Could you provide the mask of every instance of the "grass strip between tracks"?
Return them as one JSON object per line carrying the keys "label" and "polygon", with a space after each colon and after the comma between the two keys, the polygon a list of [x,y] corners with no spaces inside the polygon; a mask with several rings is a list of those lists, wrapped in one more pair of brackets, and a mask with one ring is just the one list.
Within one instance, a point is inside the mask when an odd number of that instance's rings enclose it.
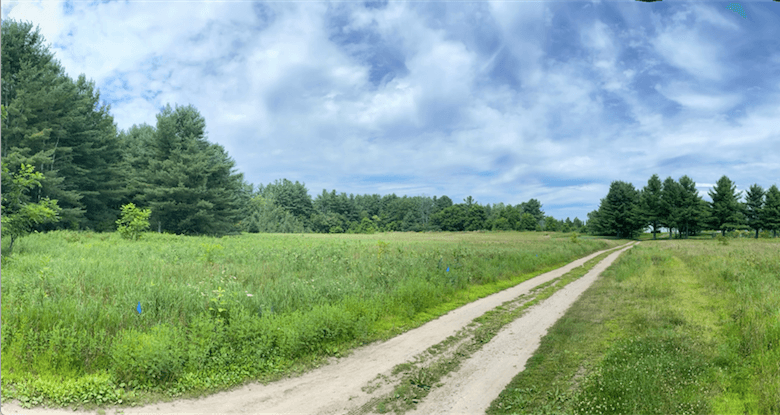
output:
{"label": "grass strip between tracks", "polygon": [[435,345],[416,357],[414,361],[401,364],[394,368],[390,377],[378,376],[374,383],[366,387],[366,391],[370,392],[381,388],[383,383],[395,385],[391,392],[375,398],[353,413],[357,414],[375,411],[381,413],[394,412],[400,415],[413,408],[434,388],[441,385],[440,380],[450,373],[458,370],[461,364],[486,344],[506,325],[523,315],[531,307],[548,298],[571,282],[583,276],[597,264],[609,255],[625,246],[621,246],[601,254],[562,276],[541,284],[526,294],[509,301],[477,318],[454,335]]}

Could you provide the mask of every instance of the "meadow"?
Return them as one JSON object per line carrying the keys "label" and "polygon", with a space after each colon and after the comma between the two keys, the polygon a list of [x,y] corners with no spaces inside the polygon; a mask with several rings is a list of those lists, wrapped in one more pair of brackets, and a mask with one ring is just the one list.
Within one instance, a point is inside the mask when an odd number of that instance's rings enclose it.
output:
{"label": "meadow", "polygon": [[132,404],[178,396],[194,396],[256,380],[271,380],[321,364],[328,356],[338,356],[361,344],[387,338],[424,323],[466,303],[521,282],[593,252],[623,243],[616,240],[578,239],[561,234],[503,232],[495,233],[392,233],[368,235],[254,234],[215,238],[146,233],[140,241],[124,240],[118,234],[61,231],[31,235],[18,241],[13,255],[2,257],[2,388],[3,399],[18,399],[25,405]]}
{"label": "meadow", "polygon": [[489,414],[709,414],[780,414],[780,254],[780,241],[768,239],[715,239],[703,240],[672,240],[644,241],[621,256],[548,332],[534,356],[490,407]]}

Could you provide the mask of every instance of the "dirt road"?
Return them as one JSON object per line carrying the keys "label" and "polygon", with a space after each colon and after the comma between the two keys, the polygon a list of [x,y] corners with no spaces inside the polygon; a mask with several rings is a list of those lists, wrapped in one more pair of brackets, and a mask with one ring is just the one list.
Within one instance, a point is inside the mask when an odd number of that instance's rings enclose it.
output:
{"label": "dirt road", "polygon": [[[360,413],[373,398],[392,389],[393,384],[383,384],[376,379],[390,378],[394,366],[411,361],[429,348],[457,333],[476,318],[508,301],[528,293],[541,284],[555,279],[606,251],[600,251],[510,288],[466,305],[424,325],[384,342],[376,343],[359,348],[349,355],[298,377],[286,379],[269,384],[251,384],[232,391],[220,393],[196,400],[182,400],[131,408],[109,408],[105,413],[141,414],[274,413],[327,414]],[[584,276],[568,285],[543,302],[531,308],[522,316],[502,329],[495,337],[461,366],[459,370],[443,379],[443,386],[434,389],[418,406],[415,413],[425,414],[440,413],[483,413],[490,403],[518,372],[523,370],[526,361],[533,354],[547,330],[611,263],[624,251],[630,248],[630,244],[611,254]],[[39,409],[23,409],[13,402],[1,405],[3,415],[25,414],[42,415],[96,413],[67,410]]]}

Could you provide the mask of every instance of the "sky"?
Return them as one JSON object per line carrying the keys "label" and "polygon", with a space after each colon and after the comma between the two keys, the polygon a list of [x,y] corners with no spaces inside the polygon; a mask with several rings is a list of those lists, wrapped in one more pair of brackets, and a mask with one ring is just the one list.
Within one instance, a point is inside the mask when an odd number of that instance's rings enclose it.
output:
{"label": "sky", "polygon": [[145,123],[156,126],[156,116],[165,105],[194,105],[206,120],[207,138],[224,146],[248,182],[258,185],[284,178],[305,183],[313,198],[324,189],[356,194],[447,195],[457,203],[470,195],[480,204],[517,204],[536,197],[548,215],[584,219],[606,195],[611,182],[622,179],[641,189],[653,173],[665,178],[692,177],[703,196],[725,174],[743,191],[756,182],[765,188],[780,183],[780,7],[778,2],[665,1],[650,3],[634,1],[274,1],[2,1],[2,18],[33,22],[38,27],[68,75],[75,79],[81,73],[94,81],[120,130]]}

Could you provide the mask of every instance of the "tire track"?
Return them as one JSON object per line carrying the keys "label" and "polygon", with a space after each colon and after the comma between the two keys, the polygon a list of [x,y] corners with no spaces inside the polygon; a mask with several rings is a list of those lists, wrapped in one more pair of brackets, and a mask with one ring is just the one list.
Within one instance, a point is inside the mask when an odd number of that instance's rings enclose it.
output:
{"label": "tire track", "polygon": [[523,370],[527,361],[539,346],[541,339],[547,331],[597,278],[609,266],[625,251],[633,246],[633,244],[611,254],[599,263],[584,276],[572,282],[543,302],[529,309],[527,313],[505,327],[487,344],[462,365],[459,371],[452,374],[443,380],[444,385],[432,391],[426,398],[411,414],[484,414],[491,403],[518,373]]}

